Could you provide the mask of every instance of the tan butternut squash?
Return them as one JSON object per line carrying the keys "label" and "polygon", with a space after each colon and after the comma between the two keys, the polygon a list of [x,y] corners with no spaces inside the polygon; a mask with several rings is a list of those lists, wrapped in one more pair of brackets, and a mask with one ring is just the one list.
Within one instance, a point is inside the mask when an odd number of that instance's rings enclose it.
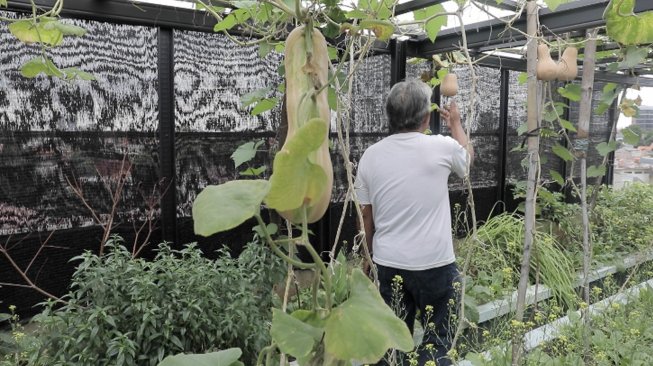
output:
{"label": "tan butternut squash", "polygon": [[574,47],[567,47],[564,51],[560,60],[557,65],[557,76],[558,80],[563,81],[569,81],[574,80],[577,76],[578,72],[577,63],[578,50]]}
{"label": "tan butternut squash", "polygon": [[555,61],[551,58],[548,46],[545,44],[539,44],[538,47],[538,60],[536,68],[536,73],[539,80],[547,81],[551,81],[556,79],[558,70]]}
{"label": "tan butternut squash", "polygon": [[[285,141],[289,140],[299,128],[313,118],[320,118],[328,124],[330,120],[330,109],[328,103],[328,88],[322,88],[328,81],[328,74],[329,60],[326,41],[320,31],[314,28],[309,29],[304,26],[300,26],[291,31],[286,40],[285,53],[286,102],[287,132]],[[327,178],[326,187],[318,200],[306,203],[308,211],[307,216],[309,223],[318,221],[324,214],[329,205],[332,191],[333,179],[333,169],[329,151],[328,133],[319,149],[309,155],[309,160],[323,168]],[[295,223],[302,222],[302,208],[295,210],[280,212],[281,216]]]}
{"label": "tan butternut squash", "polygon": [[445,75],[443,79],[442,83],[440,87],[440,94],[444,96],[451,97],[457,95],[458,89],[457,75],[452,73],[448,73],[450,74]]}

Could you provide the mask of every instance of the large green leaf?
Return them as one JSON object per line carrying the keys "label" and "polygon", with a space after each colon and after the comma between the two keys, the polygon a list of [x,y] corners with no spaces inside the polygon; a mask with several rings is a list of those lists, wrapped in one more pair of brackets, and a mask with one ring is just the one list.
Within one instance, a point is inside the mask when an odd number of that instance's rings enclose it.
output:
{"label": "large green leaf", "polygon": [[633,68],[641,63],[645,62],[646,58],[648,57],[649,49],[646,47],[641,47],[630,45],[632,46],[628,46],[624,53],[624,58],[619,64],[619,68],[624,68],[628,69]]}
{"label": "large green leaf", "polygon": [[640,139],[640,135],[629,126],[623,129],[622,132],[624,140],[626,143],[631,145],[636,146],[639,144]]}
{"label": "large green leaf", "polygon": [[39,22],[35,22],[32,20],[21,20],[10,23],[8,27],[12,34],[21,41],[28,44],[33,43],[42,43],[53,46],[59,45],[63,39],[63,33],[56,27],[52,27],[48,26],[48,23],[55,22],[55,18],[42,18]]}
{"label": "large green leaf", "polygon": [[299,208],[306,202],[311,202],[319,198],[326,187],[327,178],[323,168],[310,160],[309,155],[320,147],[326,137],[327,131],[327,123],[319,118],[313,118],[301,127],[297,131],[291,138],[287,140],[283,148],[276,154],[273,164],[273,173],[270,179],[271,188],[266,200],[268,206],[283,212]]}
{"label": "large green leaf", "polygon": [[565,180],[563,176],[559,173],[558,172],[553,170],[549,170],[549,172],[553,180],[561,186],[564,186]]}
{"label": "large green leaf", "polygon": [[198,195],[193,204],[192,212],[195,234],[203,236],[207,236],[236,227],[259,212],[261,203],[270,189],[270,183],[265,180],[237,180],[218,185],[208,186]]}
{"label": "large green leaf", "polygon": [[565,87],[559,87],[557,91],[562,96],[572,101],[579,102],[581,98],[581,86],[578,84],[568,83],[570,84],[565,85]]}
{"label": "large green leaf", "polygon": [[605,17],[607,28],[607,34],[613,39],[623,44],[628,45],[646,44],[653,43],[653,11],[647,11],[636,15],[633,13],[635,0],[619,0],[617,1],[611,1],[608,6],[605,13]]}
{"label": "large green leaf", "polygon": [[557,144],[552,147],[552,152],[562,159],[566,161],[570,161],[574,160],[574,156],[573,155],[568,149],[561,145]]}
{"label": "large green leaf", "polygon": [[606,168],[603,164],[598,166],[589,166],[587,169],[587,176],[588,178],[605,176],[606,172]]}
{"label": "large green leaf", "polygon": [[265,98],[258,102],[251,112],[252,115],[255,116],[272,109],[278,104],[278,99],[276,98]]}
{"label": "large green leaf", "polygon": [[241,348],[231,348],[229,349],[216,352],[203,354],[182,354],[166,357],[163,361],[158,364],[158,366],[243,366],[242,362],[238,361],[242,353]]}
{"label": "large green leaf", "polygon": [[351,295],[345,302],[333,309],[326,322],[324,343],[326,352],[341,360],[355,360],[365,363],[373,363],[381,359],[388,349],[394,348],[407,352],[411,351],[414,347],[413,339],[405,323],[395,315],[393,311],[385,304],[377,289],[368,277],[359,269],[354,269],[351,274]]}
{"label": "large green leaf", "polygon": [[281,351],[300,359],[309,356],[313,350],[316,343],[321,340],[324,330],[308,324],[278,309],[273,309],[273,317],[271,331],[272,338],[277,344]]}
{"label": "large green leaf", "polygon": [[260,140],[258,141],[252,141],[245,143],[241,145],[232,153],[231,158],[234,162],[236,168],[237,168],[244,163],[249,161],[254,158],[260,145],[265,141]]}
{"label": "large green leaf", "polygon": [[23,76],[29,78],[35,77],[41,73],[43,73],[48,76],[54,76],[62,78],[62,77],[66,76],[49,58],[45,57],[38,56],[28,61],[22,65],[20,71]]}
{"label": "large green leaf", "polygon": [[[414,18],[416,21],[430,19],[423,25],[429,39],[434,42],[440,30],[443,26],[447,24],[447,15],[437,16],[434,15],[447,12],[441,4],[437,4],[432,6],[431,6],[414,11]],[[435,17],[431,19],[431,17]]]}
{"label": "large green leaf", "polygon": [[388,40],[392,36],[394,32],[394,26],[391,22],[383,20],[378,20],[366,19],[361,21],[359,25],[361,29],[366,29],[371,30],[378,39],[384,41]]}
{"label": "large green leaf", "polygon": [[608,143],[606,142],[602,142],[596,146],[596,150],[598,151],[601,156],[605,156],[614,151],[617,149],[617,143],[614,141],[612,141]]}
{"label": "large green leaf", "polygon": [[55,29],[62,33],[62,35],[81,36],[85,35],[87,31],[84,28],[77,26],[64,23],[58,20],[54,20],[52,21],[43,23],[43,29],[47,30],[51,30]]}

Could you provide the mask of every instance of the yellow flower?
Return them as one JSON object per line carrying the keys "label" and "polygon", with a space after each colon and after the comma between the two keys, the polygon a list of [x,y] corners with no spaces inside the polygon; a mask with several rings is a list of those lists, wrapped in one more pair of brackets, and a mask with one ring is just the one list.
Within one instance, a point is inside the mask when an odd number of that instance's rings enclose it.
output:
{"label": "yellow flower", "polygon": [[583,301],[584,302],[580,302],[579,305],[580,309],[586,309],[588,308],[588,304],[587,303]]}

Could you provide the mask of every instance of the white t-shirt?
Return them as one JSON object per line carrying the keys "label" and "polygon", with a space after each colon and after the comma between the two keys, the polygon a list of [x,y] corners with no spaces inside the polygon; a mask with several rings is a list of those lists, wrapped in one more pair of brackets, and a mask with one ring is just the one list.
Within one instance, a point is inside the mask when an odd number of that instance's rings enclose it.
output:
{"label": "white t-shirt", "polygon": [[422,270],[444,266],[455,261],[451,230],[451,218],[448,187],[448,178],[451,172],[455,172],[459,177],[464,177],[466,170],[467,151],[453,138],[440,135],[427,135],[417,132],[408,132],[391,135],[371,146],[365,151],[358,165],[355,187],[358,199],[361,204],[371,204],[375,229],[373,240],[373,260],[380,265],[394,268],[412,270]]}

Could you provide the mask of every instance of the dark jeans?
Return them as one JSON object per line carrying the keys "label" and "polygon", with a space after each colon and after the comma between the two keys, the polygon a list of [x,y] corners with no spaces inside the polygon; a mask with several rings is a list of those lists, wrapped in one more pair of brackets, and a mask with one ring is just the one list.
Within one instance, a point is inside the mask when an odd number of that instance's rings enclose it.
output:
{"label": "dark jeans", "polygon": [[[403,270],[377,265],[380,288],[380,292],[385,302],[397,312],[396,306],[399,305],[398,316],[404,319],[412,334],[416,315],[419,311],[420,321],[424,330],[424,335],[422,343],[417,350],[419,357],[418,365],[423,366],[428,360],[435,360],[438,366],[451,365],[451,361],[445,356],[450,348],[455,329],[455,325],[449,316],[457,311],[458,301],[458,291],[454,287],[454,282],[460,282],[460,275],[455,263],[441,267],[418,271]],[[401,286],[397,286],[396,279],[394,292],[400,291],[393,296],[393,280],[397,276],[401,277]],[[404,354],[404,364],[408,365],[407,358]],[[398,294],[400,302],[396,303]]]}

